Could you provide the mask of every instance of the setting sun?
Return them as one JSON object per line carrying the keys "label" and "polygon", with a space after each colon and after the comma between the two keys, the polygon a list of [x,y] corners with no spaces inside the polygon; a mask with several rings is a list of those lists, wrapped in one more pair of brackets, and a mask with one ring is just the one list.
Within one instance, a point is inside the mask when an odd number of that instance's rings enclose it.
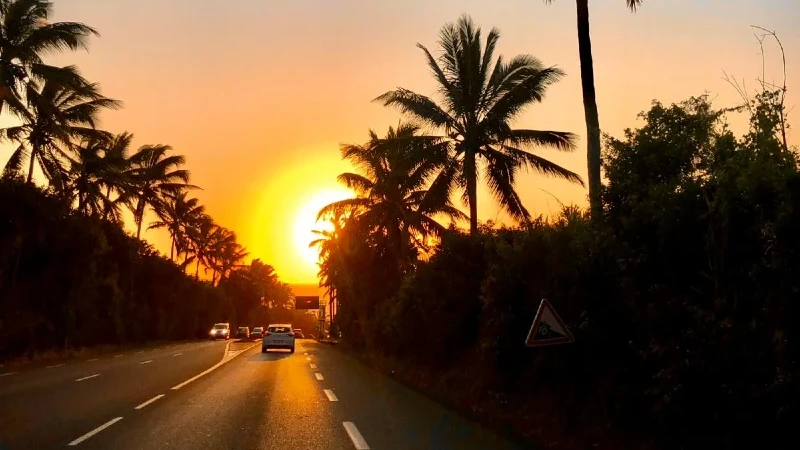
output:
{"label": "setting sun", "polygon": [[304,261],[314,266],[318,261],[319,256],[318,249],[314,247],[309,247],[310,243],[320,237],[312,230],[331,230],[333,225],[325,221],[317,221],[318,212],[325,206],[331,203],[348,198],[352,198],[353,194],[345,189],[325,191],[310,197],[297,211],[294,227],[294,241],[297,251]]}

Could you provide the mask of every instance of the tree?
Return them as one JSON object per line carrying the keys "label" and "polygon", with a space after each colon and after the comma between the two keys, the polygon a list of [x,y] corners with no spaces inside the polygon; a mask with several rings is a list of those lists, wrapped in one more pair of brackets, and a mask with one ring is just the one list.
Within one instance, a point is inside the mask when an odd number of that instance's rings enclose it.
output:
{"label": "tree", "polygon": [[109,140],[102,137],[92,137],[77,146],[75,156],[69,158],[68,183],[66,190],[76,197],[77,203],[77,210],[89,216],[98,217],[115,208],[114,202],[110,198],[110,190],[122,188],[124,182],[123,176],[120,172],[120,163],[109,149]]}
{"label": "tree", "polygon": [[500,55],[492,62],[500,31],[494,28],[490,31],[482,48],[481,29],[475,26],[471,18],[465,15],[455,23],[446,24],[441,30],[439,43],[444,53],[437,60],[426,47],[419,44],[435,77],[442,103],[438,104],[432,99],[403,88],[388,92],[374,99],[388,106],[393,106],[421,121],[443,131],[452,144],[453,154],[446,167],[456,167],[455,171],[443,170],[442,177],[464,190],[463,200],[469,203],[470,229],[473,234],[478,230],[477,207],[477,185],[481,172],[480,163],[485,164],[486,180],[496,199],[514,219],[528,221],[531,215],[522,204],[514,188],[517,173],[520,168],[532,168],[542,174],[584,184],[578,175],[526,150],[538,146],[543,146],[568,151],[574,149],[574,137],[573,133],[546,130],[512,129],[511,124],[527,105],[542,101],[547,87],[561,79],[564,74],[559,68],[544,66],[537,58],[526,54],[515,56],[507,64]]}
{"label": "tree", "polygon": [[379,138],[375,132],[370,130],[370,141],[364,145],[344,145],[341,150],[343,158],[349,160],[361,173],[344,173],[339,175],[338,180],[357,194],[355,198],[338,201],[323,208],[319,213],[320,219],[347,214],[362,224],[368,232],[388,242],[388,247],[401,264],[406,265],[412,260],[411,250],[421,242],[415,236],[425,237],[431,234],[438,235],[445,228],[433,218],[443,216],[456,220],[466,217],[450,203],[449,183],[435,183],[427,190],[431,177],[448,159],[449,142],[445,138],[418,136],[419,126],[400,123],[396,129],[390,127],[384,139]]}
{"label": "tree", "polygon": [[76,89],[56,81],[47,81],[39,92],[28,96],[31,105],[21,125],[8,127],[2,130],[2,137],[17,143],[18,147],[12,154],[6,165],[5,172],[20,172],[25,160],[28,159],[27,181],[31,183],[35,164],[37,161],[52,185],[59,191],[64,188],[65,163],[68,159],[70,152],[75,150],[75,139],[101,139],[108,135],[96,129],[99,112],[103,109],[118,109],[122,102],[104,97],[100,92],[98,84],[85,84]]}
{"label": "tree", "polygon": [[137,226],[137,238],[140,237],[143,218],[148,207],[159,211],[168,197],[173,196],[187,189],[192,189],[197,187],[188,184],[190,174],[188,170],[181,168],[186,161],[183,155],[168,155],[172,148],[167,145],[147,145],[142,147],[131,158],[132,168],[130,172],[134,185],[129,200],[133,205],[134,220]]}
{"label": "tree", "polygon": [[191,228],[196,226],[205,215],[205,210],[204,206],[199,204],[198,198],[187,198],[188,192],[185,190],[173,195],[168,195],[161,207],[157,212],[159,220],[151,223],[148,229],[153,229],[166,228],[171,236],[170,260],[175,260],[175,251],[178,250],[179,252],[187,247],[188,231]]}
{"label": "tree", "polygon": [[[593,58],[592,58],[588,0],[576,0],[577,10],[577,28],[584,110],[587,133],[587,159],[590,207],[592,217],[597,218],[602,215],[601,184],[601,135],[594,83]],[[627,7],[634,12],[643,0],[625,0]],[[544,0],[549,4],[553,0]]]}
{"label": "tree", "polygon": [[84,24],[75,22],[63,22],[49,23],[48,19],[52,11],[52,0],[0,0],[0,80],[0,114],[6,106],[9,111],[18,116],[30,120],[29,111],[26,107],[26,102],[35,102],[33,98],[43,82],[52,82],[75,89],[87,84],[74,66],[56,67],[44,63],[42,57],[46,53],[83,48],[87,48],[88,37],[100,35],[96,30]]}

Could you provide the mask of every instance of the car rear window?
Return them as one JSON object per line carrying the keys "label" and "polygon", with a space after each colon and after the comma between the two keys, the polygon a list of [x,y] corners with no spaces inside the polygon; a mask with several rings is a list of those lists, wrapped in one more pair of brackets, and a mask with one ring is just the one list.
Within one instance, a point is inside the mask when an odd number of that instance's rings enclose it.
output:
{"label": "car rear window", "polygon": [[288,333],[292,331],[289,327],[285,327],[275,326],[274,327],[270,327],[269,326],[268,331],[272,333]]}
{"label": "car rear window", "polygon": [[261,327],[257,327],[253,328],[253,331],[261,331],[264,329]]}
{"label": "car rear window", "polygon": [[215,324],[214,327],[214,329],[223,329],[227,328],[227,326],[223,324]]}

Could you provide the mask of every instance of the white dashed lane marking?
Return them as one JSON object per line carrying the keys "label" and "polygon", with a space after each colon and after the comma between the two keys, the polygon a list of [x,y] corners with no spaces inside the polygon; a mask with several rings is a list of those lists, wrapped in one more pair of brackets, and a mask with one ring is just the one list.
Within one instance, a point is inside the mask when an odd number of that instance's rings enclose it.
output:
{"label": "white dashed lane marking", "polygon": [[152,363],[154,361],[152,360],[148,360],[146,361],[140,362],[140,365]]}
{"label": "white dashed lane marking", "polygon": [[338,400],[337,396],[335,395],[331,389],[324,389],[324,392],[327,397],[329,401],[333,402],[337,402]]}
{"label": "white dashed lane marking", "polygon": [[315,369],[317,369],[317,366],[314,364],[310,364],[310,368]]}
{"label": "white dashed lane marking", "polygon": [[370,449],[367,443],[362,436],[356,426],[353,422],[343,422],[343,425],[347,433],[354,445],[357,450],[368,450]]}
{"label": "white dashed lane marking", "polygon": [[69,443],[68,446],[75,446],[88,439],[119,421],[123,419],[122,417],[118,417],[111,420],[93,430],[88,433]]}
{"label": "white dashed lane marking", "polygon": [[321,381],[325,379],[324,378],[322,374],[318,372],[315,374],[316,379]]}
{"label": "white dashed lane marking", "polygon": [[95,374],[88,376],[77,379],[74,381],[78,382],[94,378],[100,376],[100,374]]}
{"label": "white dashed lane marking", "polygon": [[152,403],[165,396],[164,394],[160,394],[149,400],[135,407],[136,410],[142,409]]}
{"label": "white dashed lane marking", "polygon": [[58,364],[45,367],[48,369],[60,367],[65,366],[65,364],[61,363],[63,364]]}

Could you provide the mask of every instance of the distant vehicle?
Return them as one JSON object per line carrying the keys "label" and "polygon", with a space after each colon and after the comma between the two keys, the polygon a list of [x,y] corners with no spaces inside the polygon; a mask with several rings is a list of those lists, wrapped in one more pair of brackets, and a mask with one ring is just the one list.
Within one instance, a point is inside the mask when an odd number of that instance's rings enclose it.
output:
{"label": "distant vehicle", "polygon": [[250,337],[254,339],[257,338],[263,338],[263,335],[264,327],[254,327],[250,333]]}
{"label": "distant vehicle", "polygon": [[212,339],[229,339],[230,327],[229,323],[215,323],[211,330],[209,334]]}
{"label": "distant vehicle", "polygon": [[266,353],[269,348],[278,348],[289,349],[291,353],[295,353],[295,335],[291,324],[269,324],[262,340],[262,353]]}
{"label": "distant vehicle", "polygon": [[301,328],[300,330],[299,328],[293,330],[295,335],[295,338],[298,339],[304,339],[304,335]]}
{"label": "distant vehicle", "polygon": [[241,339],[246,339],[250,337],[250,331],[248,327],[244,326],[245,327],[240,327],[237,329],[235,337]]}

